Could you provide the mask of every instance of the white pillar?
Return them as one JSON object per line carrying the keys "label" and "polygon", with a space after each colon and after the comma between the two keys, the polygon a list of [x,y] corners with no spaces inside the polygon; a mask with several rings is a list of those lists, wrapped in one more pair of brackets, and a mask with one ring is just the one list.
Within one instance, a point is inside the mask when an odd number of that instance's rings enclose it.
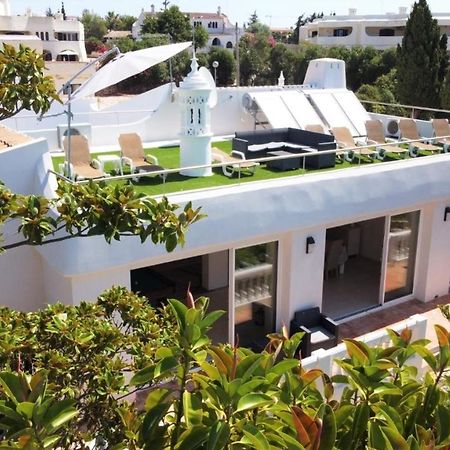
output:
{"label": "white pillar", "polygon": [[[211,93],[213,89],[209,82],[202,75],[198,69],[198,64],[194,54],[191,66],[191,71],[181,84],[178,92],[181,112],[180,155],[180,167],[207,165],[211,165],[211,142],[213,134],[211,132],[211,119],[209,101]],[[184,176],[197,177],[203,177],[212,175],[211,167],[206,167],[195,169],[184,169],[179,172]]]}

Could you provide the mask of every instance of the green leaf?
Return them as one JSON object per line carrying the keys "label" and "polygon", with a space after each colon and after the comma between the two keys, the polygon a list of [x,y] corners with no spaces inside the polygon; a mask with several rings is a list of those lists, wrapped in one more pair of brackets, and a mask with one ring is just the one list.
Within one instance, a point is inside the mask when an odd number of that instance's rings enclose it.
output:
{"label": "green leaf", "polygon": [[353,411],[355,408],[355,406],[349,404],[345,404],[340,406],[339,407],[336,412],[335,410],[335,415],[336,425],[337,429],[341,429],[345,422],[351,419]]}
{"label": "green leaf", "polygon": [[148,395],[145,403],[145,407],[146,411],[148,411],[153,408],[157,406],[159,404],[164,403],[171,394],[171,390],[163,388],[157,388],[159,389],[152,390]]}
{"label": "green leaf", "polygon": [[152,440],[155,435],[161,431],[159,425],[161,421],[166,414],[168,410],[171,405],[170,403],[159,403],[147,412],[144,418],[141,429],[144,440],[148,441]]}
{"label": "green leaf", "polygon": [[164,358],[155,365],[154,370],[154,378],[157,378],[166,377],[171,373],[173,369],[179,366],[179,363],[177,359],[173,357],[167,357],[165,358]]}
{"label": "green leaf", "polygon": [[398,450],[409,450],[409,447],[406,441],[396,429],[389,427],[381,426],[381,430],[384,435],[390,443],[393,449]]}
{"label": "green leaf", "polygon": [[78,411],[74,408],[74,404],[73,400],[67,399],[58,402],[52,405],[47,411],[44,418],[45,422],[45,427],[48,434],[52,433],[68,422],[78,414]]}
{"label": "green leaf", "polygon": [[155,366],[154,365],[150,365],[138,371],[131,379],[130,382],[131,387],[132,386],[138,386],[143,385],[149,383],[154,380],[155,376],[154,374],[155,370]]}
{"label": "green leaf", "polygon": [[362,438],[365,433],[366,433],[370,415],[370,409],[367,403],[361,403],[356,406],[354,416],[352,427],[352,440],[355,446]]}
{"label": "green leaf", "polygon": [[184,304],[179,301],[175,299],[169,299],[168,301],[174,314],[178,324],[179,328],[184,332],[184,331],[186,324],[186,316],[188,309]]}
{"label": "green leaf", "polygon": [[320,435],[320,444],[318,450],[332,450],[335,444],[337,433],[335,416],[333,411],[329,404],[323,404],[319,409],[318,414],[322,419],[322,427]]}
{"label": "green leaf", "polygon": [[26,382],[21,375],[17,375],[9,372],[0,372],[0,383],[4,390],[6,395],[16,404],[27,400],[28,388]]}
{"label": "green leaf", "polygon": [[347,352],[351,358],[355,359],[359,364],[363,365],[369,362],[369,355],[366,346],[362,343],[358,341],[351,339],[344,339],[343,341],[347,349]]}
{"label": "green leaf", "polygon": [[437,405],[437,420],[436,424],[437,432],[437,442],[442,443],[446,439],[450,438],[450,411],[448,407],[441,404]]}
{"label": "green leaf", "polygon": [[269,396],[265,394],[259,393],[252,393],[245,395],[238,401],[237,408],[234,412],[241,412],[257,408],[263,407],[270,404],[274,403],[274,400]]}
{"label": "green leaf", "polygon": [[33,415],[34,403],[30,402],[22,402],[17,405],[16,409],[18,413],[22,414],[28,418],[26,419],[31,419]]}
{"label": "green leaf", "polygon": [[252,446],[249,448],[253,448],[256,450],[271,450],[270,445],[263,433],[256,428],[252,423],[248,423],[243,430],[244,436],[240,441],[244,444],[249,444]]}
{"label": "green leaf", "polygon": [[268,373],[271,374],[275,374],[280,376],[285,374],[300,365],[300,361],[299,360],[291,359],[285,359],[277,363],[270,369]]}
{"label": "green leaf", "polygon": [[187,428],[198,426],[202,424],[203,414],[201,400],[196,393],[191,393],[187,391],[183,391],[183,401],[184,417],[186,424]]}
{"label": "green leaf", "polygon": [[177,450],[194,450],[200,448],[206,441],[208,437],[208,429],[202,426],[203,427],[193,427],[188,429],[182,433],[175,448]]}
{"label": "green leaf", "polygon": [[225,422],[217,422],[213,424],[210,430],[206,450],[220,450],[226,447],[229,441],[230,437],[230,429],[229,425]]}

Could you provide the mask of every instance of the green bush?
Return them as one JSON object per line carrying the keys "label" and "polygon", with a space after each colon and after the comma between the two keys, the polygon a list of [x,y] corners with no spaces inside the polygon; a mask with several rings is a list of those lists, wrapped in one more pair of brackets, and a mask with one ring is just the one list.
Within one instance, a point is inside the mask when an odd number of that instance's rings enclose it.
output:
{"label": "green bush", "polygon": [[[148,307],[143,299],[120,288],[115,288],[102,295],[96,304],[82,304],[78,307],[52,306],[38,313],[25,314],[3,309],[1,316],[2,372],[0,376],[0,428],[7,431],[1,448],[24,448],[22,439],[37,439],[38,444],[27,448],[67,448],[95,436],[105,438],[108,448],[136,450],[227,449],[345,450],[450,449],[450,334],[443,326],[435,325],[439,348],[435,355],[428,349],[428,340],[412,341],[412,331],[405,328],[400,334],[388,329],[392,343],[389,347],[371,347],[355,340],[344,340],[349,357],[336,361],[343,373],[331,377],[317,369],[305,370],[295,354],[303,333],[289,337],[284,326],[281,333],[271,334],[265,351],[259,354],[243,348],[211,344],[207,334],[222,312],[207,313],[208,299],[201,297],[196,302],[188,292],[187,306],[176,300],[169,300],[166,309],[159,313]],[[133,389],[147,389],[148,394],[143,411],[121,398]],[[32,414],[39,403],[56,405],[50,409],[63,411],[60,422],[53,413],[48,416]],[[417,376],[417,369],[409,363],[412,357],[418,357],[428,366],[422,379]],[[22,368],[41,375],[30,378],[14,371]],[[46,383],[47,372],[49,391],[33,387]],[[129,369],[134,372],[129,384],[124,380]],[[335,387],[344,388],[341,396],[335,394]],[[45,439],[54,447],[42,446]]]}

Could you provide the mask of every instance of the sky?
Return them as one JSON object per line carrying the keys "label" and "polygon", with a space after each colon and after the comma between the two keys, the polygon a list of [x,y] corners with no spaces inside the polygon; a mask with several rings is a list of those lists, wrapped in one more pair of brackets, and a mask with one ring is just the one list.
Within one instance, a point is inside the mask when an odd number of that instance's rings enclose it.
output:
{"label": "sky", "polygon": [[[397,12],[400,6],[412,7],[413,1],[409,0],[311,0],[307,1],[293,0],[215,0],[171,0],[170,5],[177,5],[182,11],[199,12],[216,12],[218,4],[233,23],[238,22],[241,26],[255,10],[260,21],[272,27],[292,27],[300,14],[308,15],[316,12],[347,14],[349,8],[357,8],[358,14],[382,14],[386,12]],[[139,15],[141,9],[150,10],[150,6],[153,2],[157,10],[163,6],[161,0],[125,0],[64,0],[67,15],[81,15],[82,9],[89,9],[103,16],[110,10],[120,14]],[[61,0],[10,0],[12,14],[22,14],[29,8],[38,15],[43,15],[49,6],[55,13],[61,6]],[[427,0],[432,12],[450,12],[450,2],[446,0]]]}

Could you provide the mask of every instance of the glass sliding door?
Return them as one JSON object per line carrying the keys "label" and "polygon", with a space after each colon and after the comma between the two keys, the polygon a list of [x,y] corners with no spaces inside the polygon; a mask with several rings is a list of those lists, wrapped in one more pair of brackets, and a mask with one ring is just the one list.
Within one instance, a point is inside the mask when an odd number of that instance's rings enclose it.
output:
{"label": "glass sliding door", "polygon": [[413,293],[414,278],[420,211],[415,211],[392,216],[391,215],[388,233],[387,248],[384,301],[387,302]]}
{"label": "glass sliding door", "polygon": [[234,307],[234,320],[235,342],[239,341],[239,345],[251,347],[257,350],[261,350],[265,342],[265,336],[275,330],[276,298],[277,263],[277,242],[272,242],[239,249],[235,250],[235,259],[234,276],[235,284]]}

